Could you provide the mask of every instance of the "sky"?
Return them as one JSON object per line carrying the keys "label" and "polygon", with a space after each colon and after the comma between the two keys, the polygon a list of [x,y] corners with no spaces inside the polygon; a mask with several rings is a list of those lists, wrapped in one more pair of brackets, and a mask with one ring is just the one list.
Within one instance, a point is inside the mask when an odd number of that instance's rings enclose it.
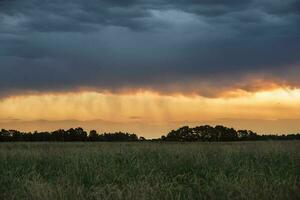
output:
{"label": "sky", "polygon": [[207,124],[213,125],[221,124],[239,129],[251,129],[263,134],[300,132],[300,0],[129,0],[0,0],[0,128],[15,129],[28,131],[41,130],[50,130],[80,126],[101,131],[130,131],[146,137],[157,137],[183,125],[193,126]]}

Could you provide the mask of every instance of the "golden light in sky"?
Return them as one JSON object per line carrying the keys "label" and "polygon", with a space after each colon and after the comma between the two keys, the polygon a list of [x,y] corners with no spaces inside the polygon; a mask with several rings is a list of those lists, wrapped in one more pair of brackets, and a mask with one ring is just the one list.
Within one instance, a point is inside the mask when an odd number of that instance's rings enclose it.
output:
{"label": "golden light in sky", "polygon": [[198,96],[194,96],[172,95],[174,96],[161,95],[148,91],[141,92],[133,94],[111,94],[91,92],[58,93],[48,94],[38,94],[8,97],[0,100],[0,126],[4,128],[16,128],[22,130],[44,130],[82,126],[89,129],[96,129],[100,131],[115,131],[119,130],[136,132],[147,137],[156,137],[161,135],[173,128],[184,125],[223,124],[237,128],[246,128],[254,130],[260,133],[266,133],[270,132],[275,133],[299,131],[297,124],[300,120],[300,89],[287,89],[279,88],[274,90],[251,93],[242,92],[238,95],[227,97],[210,98]]}
{"label": "golden light in sky", "polygon": [[233,1],[229,3],[225,1],[188,1],[184,3],[180,1],[108,1],[103,2],[93,1],[46,1],[42,4],[37,4],[32,1],[7,1],[0,2],[0,128],[5,128],[31,131],[36,130],[49,130],[81,126],[86,129],[96,129],[100,131],[130,131],[143,136],[156,137],[182,125],[219,124],[236,128],[250,129],[262,134],[299,132],[300,51],[299,4],[297,0]]}

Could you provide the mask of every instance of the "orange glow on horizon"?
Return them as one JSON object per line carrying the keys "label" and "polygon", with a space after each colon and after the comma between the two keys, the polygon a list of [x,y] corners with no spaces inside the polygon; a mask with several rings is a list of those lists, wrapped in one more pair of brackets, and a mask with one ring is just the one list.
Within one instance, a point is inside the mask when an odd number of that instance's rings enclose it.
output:
{"label": "orange glow on horizon", "polygon": [[[296,120],[300,119],[300,89],[285,89],[279,88],[274,90],[251,93],[246,93],[242,91],[237,95],[224,97],[212,98],[197,96],[186,96],[182,95],[168,96],[158,94],[153,92],[145,91],[134,94],[115,94],[91,92],[82,92],[51,94],[38,94],[8,97],[0,100],[0,126],[4,126],[8,122],[11,124],[16,123],[42,120],[53,121],[76,120],[86,122],[96,120],[100,120],[109,123],[113,126],[113,123],[121,123],[130,130],[135,130],[131,127],[134,124],[147,124],[150,128],[152,124],[179,124],[209,122],[222,122],[222,119],[236,119],[237,123],[240,120],[281,120],[283,119]],[[263,124],[259,130],[264,131]],[[150,134],[151,130],[144,130]],[[286,127],[287,131],[291,127]],[[252,127],[244,127],[250,129]]]}

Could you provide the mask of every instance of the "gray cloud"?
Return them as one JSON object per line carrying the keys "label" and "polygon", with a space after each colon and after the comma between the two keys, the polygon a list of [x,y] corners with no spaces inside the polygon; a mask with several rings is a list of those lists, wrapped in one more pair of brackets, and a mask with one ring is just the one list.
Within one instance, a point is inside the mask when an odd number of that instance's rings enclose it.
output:
{"label": "gray cloud", "polygon": [[95,90],[116,92],[124,90],[150,89],[166,93],[196,93],[200,95],[217,95],[224,90],[236,88],[247,90],[254,90],[258,87],[253,82],[253,77],[296,87],[300,85],[297,77],[300,75],[300,4],[298,0],[248,0],[244,1],[206,0],[199,1],[167,0],[148,1],[144,0],[118,0],[114,1],[102,0],[43,0],[0,0],[0,96],[29,91],[56,91],[75,90],[83,87]]}

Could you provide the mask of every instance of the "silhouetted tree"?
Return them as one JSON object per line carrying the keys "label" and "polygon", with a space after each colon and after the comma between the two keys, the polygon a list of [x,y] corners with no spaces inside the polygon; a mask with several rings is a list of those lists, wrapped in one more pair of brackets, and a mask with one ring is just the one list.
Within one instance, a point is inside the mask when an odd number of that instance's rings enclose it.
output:
{"label": "silhouetted tree", "polygon": [[89,134],[89,141],[98,141],[99,137],[99,136],[96,130],[91,130]]}

